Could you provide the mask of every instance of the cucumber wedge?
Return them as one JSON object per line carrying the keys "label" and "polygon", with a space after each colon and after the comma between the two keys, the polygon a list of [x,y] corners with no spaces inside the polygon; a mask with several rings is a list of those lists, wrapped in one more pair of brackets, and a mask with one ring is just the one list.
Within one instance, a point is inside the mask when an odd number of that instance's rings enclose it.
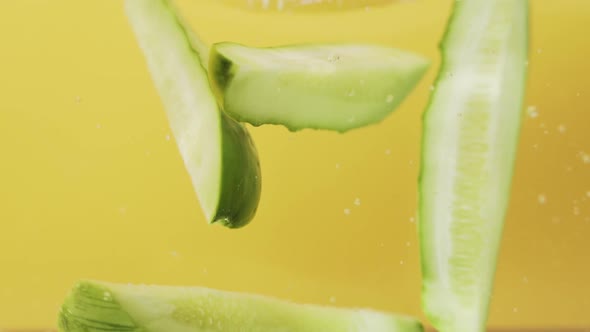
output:
{"label": "cucumber wedge", "polygon": [[260,167],[256,149],[246,128],[220,111],[209,84],[206,70],[202,64],[206,65],[208,57],[207,48],[196,36],[182,20],[170,2],[166,0],[125,0],[126,12],[130,23],[147,63],[149,71],[164,106],[170,126],[208,222],[221,224],[230,228],[239,228],[249,223],[256,213],[260,197],[261,183]]}
{"label": "cucumber wedge", "polygon": [[212,45],[209,67],[211,83],[224,110],[236,120],[258,126],[266,124],[282,125],[293,131],[309,128],[342,132],[380,122],[399,106],[407,95],[412,91],[428,69],[430,61],[416,54],[384,46],[351,44],[315,44],[293,45],[270,48],[256,48],[228,42]]}
{"label": "cucumber wedge", "polygon": [[297,304],[258,295],[230,292],[194,287],[148,286],[123,285],[90,281],[81,281],[73,288],[60,310],[58,323],[59,331],[66,332],[138,331],[147,332],[306,332],[423,332],[422,325],[412,317],[384,313],[368,310],[358,310]]}
{"label": "cucumber wedge", "polygon": [[497,259],[509,197],[522,115],[522,106],[525,90],[528,49],[528,0],[457,0],[441,46],[443,62],[429,106],[424,115],[419,200],[419,227],[423,280],[423,308],[434,327],[441,332],[476,332],[485,330],[494,280]]}

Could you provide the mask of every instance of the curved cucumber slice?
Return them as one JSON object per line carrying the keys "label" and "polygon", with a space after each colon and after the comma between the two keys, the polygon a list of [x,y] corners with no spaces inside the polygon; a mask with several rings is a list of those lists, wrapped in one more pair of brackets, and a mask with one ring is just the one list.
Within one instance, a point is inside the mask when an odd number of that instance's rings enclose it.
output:
{"label": "curved cucumber slice", "polygon": [[256,48],[227,42],[213,45],[210,56],[210,79],[223,109],[235,119],[257,126],[265,124],[283,125],[292,131],[308,128],[330,130],[342,132],[380,122],[395,109],[414,88],[423,76],[430,64],[428,60],[415,54],[383,46],[371,45],[326,44],[318,45],[295,45],[270,48]]}
{"label": "curved cucumber slice", "polygon": [[145,57],[151,75],[165,108],[169,123],[207,219],[210,223],[220,223],[231,228],[237,228],[246,225],[254,217],[260,197],[261,183],[260,168],[256,149],[245,127],[225,115],[219,109],[209,84],[206,70],[201,64],[207,60],[207,48],[183,22],[168,0],[126,0],[126,12],[136,37]]}
{"label": "curved cucumber slice", "polygon": [[528,50],[528,2],[524,0],[457,0],[442,44],[443,62],[431,103],[424,116],[419,217],[423,279],[423,307],[434,326],[441,332],[468,332],[485,331],[498,253],[508,201],[521,121],[521,112],[526,80],[526,65]]}
{"label": "curved cucumber slice", "polygon": [[59,331],[66,332],[138,331],[146,332],[274,332],[278,331],[291,332],[423,332],[422,325],[416,320],[410,317],[367,310],[358,310],[297,304],[263,296],[193,287],[151,286],[124,285],[86,281],[77,284],[64,302],[59,315]]}

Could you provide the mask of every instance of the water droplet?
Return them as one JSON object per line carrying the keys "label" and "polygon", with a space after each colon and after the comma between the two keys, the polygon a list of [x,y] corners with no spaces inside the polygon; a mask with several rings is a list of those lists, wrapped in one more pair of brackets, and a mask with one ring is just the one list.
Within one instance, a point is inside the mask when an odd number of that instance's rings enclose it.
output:
{"label": "water droplet", "polygon": [[406,241],[405,245],[407,246],[405,247],[410,247],[411,246],[411,242],[410,241]]}
{"label": "water droplet", "polygon": [[404,261],[402,260],[400,260],[400,265],[404,265]]}
{"label": "water droplet", "polygon": [[125,207],[121,207],[120,209],[119,207],[119,213],[122,214],[126,214],[127,210]]}
{"label": "water droplet", "polygon": [[335,169],[340,169],[340,164],[338,163],[336,163],[335,167],[337,168]]}
{"label": "water droplet", "polygon": [[385,152],[386,155],[390,155],[391,154],[391,150],[390,149],[386,149]]}
{"label": "water droplet", "polygon": [[208,273],[208,269],[207,268],[203,268],[203,270],[202,270],[204,274],[207,274]]}
{"label": "water droplet", "polygon": [[518,312],[518,308],[516,307],[514,307],[513,310],[514,313],[517,313]]}
{"label": "water droplet", "polygon": [[527,113],[530,118],[536,118],[538,117],[538,113],[537,108],[536,106],[528,106],[526,110]]}
{"label": "water droplet", "polygon": [[529,281],[528,277],[527,276],[523,276],[522,281],[524,283],[528,283]]}
{"label": "water droplet", "polygon": [[580,96],[580,92],[577,92],[576,95],[576,97],[579,97]]}
{"label": "water droplet", "polygon": [[549,134],[549,130],[545,129],[544,132],[545,135]]}
{"label": "water droplet", "polygon": [[75,101],[78,105],[81,101],[81,97],[80,96],[76,96],[75,99]]}
{"label": "water droplet", "polygon": [[351,210],[349,208],[345,208],[344,210],[344,214],[346,215],[350,215],[351,214]]}
{"label": "water droplet", "polygon": [[590,191],[587,191],[586,194],[586,196],[590,198]]}
{"label": "water droplet", "polygon": [[542,53],[542,49],[540,48],[538,48],[537,51],[538,54],[541,54]]}
{"label": "water droplet", "polygon": [[100,123],[98,123],[97,125],[96,123],[96,128],[98,129],[102,129],[100,128],[102,127]]}
{"label": "water droplet", "polygon": [[560,133],[565,133],[567,129],[565,125],[564,124],[560,124],[557,128]]}
{"label": "water droplet", "polygon": [[335,303],[336,302],[336,298],[334,296],[330,296],[329,301],[331,303]]}
{"label": "water droplet", "polygon": [[358,206],[362,205],[361,204],[360,198],[355,198],[354,203],[354,205]]}
{"label": "water droplet", "polygon": [[538,200],[539,204],[543,205],[544,204],[546,203],[547,199],[545,195],[543,194],[539,194],[538,196]]}
{"label": "water droplet", "polygon": [[165,137],[166,141],[170,141],[171,139],[170,133],[169,135],[168,133]]}
{"label": "water droplet", "polygon": [[409,221],[412,223],[416,222],[415,221],[415,218],[414,217],[410,217]]}
{"label": "water droplet", "polygon": [[588,164],[590,164],[590,154],[581,151],[580,153],[579,151],[579,155],[583,163]]}
{"label": "water droplet", "polygon": [[394,100],[394,96],[390,94],[389,94],[386,99],[387,104],[388,103],[392,103]]}

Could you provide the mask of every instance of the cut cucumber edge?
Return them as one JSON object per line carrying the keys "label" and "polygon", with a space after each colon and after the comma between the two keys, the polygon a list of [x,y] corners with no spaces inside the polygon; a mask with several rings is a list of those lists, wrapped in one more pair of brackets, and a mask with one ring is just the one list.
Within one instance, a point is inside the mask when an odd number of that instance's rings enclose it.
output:
{"label": "cut cucumber edge", "polygon": [[279,331],[302,332],[424,332],[423,326],[418,320],[410,316],[364,309],[341,308],[306,304],[300,304],[262,295],[224,291],[200,287],[126,285],[90,280],[81,280],[71,289],[62,306],[58,315],[58,328],[60,332],[95,332],[102,331],[197,332],[204,331],[231,332],[237,331],[250,332],[270,332]]}
{"label": "cut cucumber edge", "polygon": [[[483,270],[482,274],[488,274],[489,288],[482,290],[483,302],[474,315],[473,311],[461,313],[453,312],[451,299],[444,297],[444,292],[437,296],[437,290],[432,288],[428,281],[437,279],[438,272],[430,266],[433,258],[429,256],[437,249],[432,247],[434,244],[427,240],[427,232],[425,228],[431,226],[422,224],[425,212],[429,207],[425,205],[423,198],[425,191],[435,191],[437,188],[426,188],[424,182],[425,174],[428,170],[425,163],[421,162],[418,180],[419,184],[419,203],[418,233],[420,240],[420,251],[421,269],[423,274],[422,297],[423,310],[429,320],[440,332],[475,331],[484,331],[487,319],[495,275],[495,269],[497,257],[497,250],[503,229],[506,210],[500,213],[498,218],[502,221],[497,229],[500,235],[492,236],[490,240],[490,246],[497,249],[493,258],[494,262],[491,271]],[[448,60],[445,54],[448,49],[449,40],[457,14],[457,7],[465,3],[473,3],[478,1],[464,0],[456,1],[447,22],[447,27],[439,45],[442,56],[442,62],[438,72],[433,93],[422,117],[423,129],[421,156],[422,161],[427,160],[428,147],[424,145],[430,132],[426,125],[428,117],[434,106],[435,98],[439,92],[438,83],[444,79],[443,75],[447,70]],[[506,184],[499,192],[502,197],[499,209],[508,202],[510,192],[510,185],[514,170],[514,164],[519,137],[520,129],[522,125],[522,111],[514,115],[513,123],[514,129],[506,142],[507,152],[504,158],[511,166],[505,171],[503,180]],[[528,26],[529,22],[528,11],[529,4],[527,0],[517,0],[522,1],[524,9],[524,22],[520,21],[516,24],[524,24],[523,48],[522,59],[522,74],[516,73],[514,75],[524,75],[522,91],[519,102],[511,105],[510,109],[521,110],[524,100],[525,86],[527,79],[526,61],[529,45]],[[453,314],[457,314],[463,318],[469,316],[477,322],[476,327],[465,319],[453,322]],[[500,137],[501,141],[508,138]]]}
{"label": "cut cucumber edge", "polygon": [[145,60],[152,80],[165,109],[169,124],[202,209],[208,222],[212,224],[220,224],[230,228],[239,228],[245,226],[254,218],[260,198],[261,184],[261,175],[258,156],[255,146],[245,126],[228,117],[220,110],[209,83],[206,68],[208,56],[207,47],[186,24],[170,0],[125,0],[125,12]]}
{"label": "cut cucumber edge", "polygon": [[225,112],[238,121],[248,123],[254,126],[271,125],[281,125],[292,131],[307,129],[336,131],[342,133],[381,122],[399,107],[421,80],[431,65],[431,60],[411,52],[377,44],[328,43],[320,44],[295,44],[270,47],[253,47],[231,42],[222,42],[212,45],[210,53],[209,78],[217,99]]}

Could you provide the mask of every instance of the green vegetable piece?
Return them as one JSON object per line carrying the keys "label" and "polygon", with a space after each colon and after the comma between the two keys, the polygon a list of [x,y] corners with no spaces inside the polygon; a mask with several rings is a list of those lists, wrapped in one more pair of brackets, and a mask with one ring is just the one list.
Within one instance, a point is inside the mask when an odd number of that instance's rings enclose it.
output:
{"label": "green vegetable piece", "polygon": [[236,120],[258,126],[266,124],[282,125],[293,131],[309,128],[342,132],[380,122],[396,109],[419,82],[430,65],[430,61],[418,55],[388,47],[376,45],[346,44],[315,44],[293,45],[270,48],[256,48],[233,43],[226,42],[213,45],[210,56],[210,79],[219,101],[227,113]]}
{"label": "green vegetable piece", "polygon": [[82,281],[74,287],[65,301],[60,311],[58,324],[60,332],[96,332],[113,331],[144,332],[344,332],[423,332],[422,325],[412,317],[360,309],[349,309],[312,305],[298,304],[259,295],[231,292],[195,287],[153,286],[124,285],[93,281]]}
{"label": "green vegetable piece", "polygon": [[424,115],[421,171],[419,187],[419,226],[423,281],[423,307],[429,319],[439,332],[484,332],[486,327],[498,255],[509,197],[521,123],[523,98],[525,94],[528,48],[528,0],[457,0],[441,47],[443,61],[429,106]]}
{"label": "green vegetable piece", "polygon": [[239,228],[249,223],[256,213],[260,197],[261,185],[261,176],[257,151],[246,128],[220,111],[208,81],[207,71],[202,65],[207,63],[207,48],[196,36],[182,20],[170,2],[166,0],[126,0],[126,12],[136,38],[145,58],[151,76],[164,106],[170,126],[208,222],[221,224],[230,228]]}

